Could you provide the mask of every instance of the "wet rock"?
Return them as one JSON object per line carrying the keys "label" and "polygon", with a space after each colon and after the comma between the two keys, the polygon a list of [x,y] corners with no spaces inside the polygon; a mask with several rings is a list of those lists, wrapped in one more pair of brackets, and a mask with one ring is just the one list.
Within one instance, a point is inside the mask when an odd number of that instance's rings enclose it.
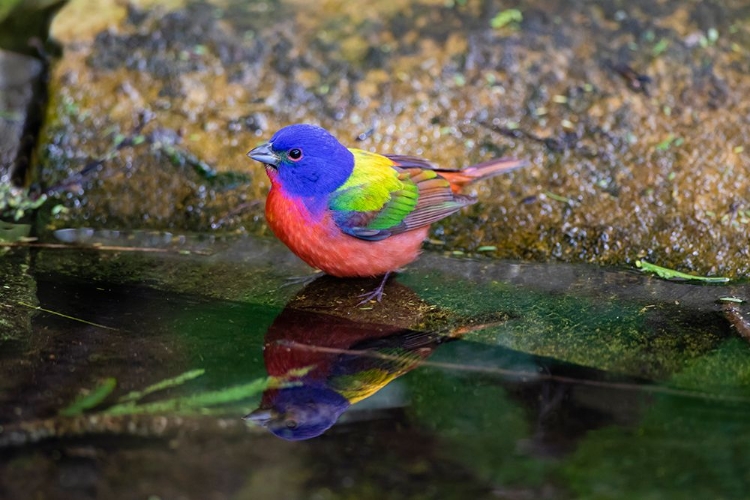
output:
{"label": "wet rock", "polygon": [[[50,186],[102,158],[101,170],[86,183],[84,193],[64,200],[70,210],[51,222],[54,227],[86,225],[113,228],[231,229],[264,233],[261,202],[269,185],[261,167],[247,161],[245,152],[282,126],[296,122],[320,123],[349,145],[386,152],[423,156],[455,168],[503,154],[528,159],[533,166],[475,187],[480,203],[436,225],[432,238],[443,240],[447,249],[469,252],[491,245],[495,257],[581,261],[621,265],[645,257],[666,266],[708,274],[744,276],[750,269],[746,230],[750,222],[748,141],[750,42],[747,5],[701,1],[692,6],[679,2],[613,4],[524,1],[517,5],[524,20],[495,29],[490,25],[499,8],[489,4],[448,4],[442,0],[400,1],[374,5],[330,0],[319,5],[300,1],[236,3],[142,1],[130,4],[70,1],[52,25],[52,35],[63,45],[64,55],[52,71],[50,108],[39,151],[39,179]],[[218,186],[194,164],[208,165],[216,172],[242,172],[242,181]],[[170,150],[154,136],[156,130],[172,132]],[[83,8],[88,22],[79,24]]]}
{"label": "wet rock", "polygon": [[28,164],[33,140],[29,130],[38,118],[39,110],[38,106],[42,65],[39,60],[11,52],[0,50],[0,184],[7,184],[23,175]]}

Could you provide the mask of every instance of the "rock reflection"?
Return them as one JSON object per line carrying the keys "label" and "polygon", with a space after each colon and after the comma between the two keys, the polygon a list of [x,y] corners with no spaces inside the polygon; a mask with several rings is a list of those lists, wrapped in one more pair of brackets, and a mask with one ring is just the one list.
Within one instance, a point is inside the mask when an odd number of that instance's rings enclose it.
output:
{"label": "rock reflection", "polygon": [[455,337],[455,333],[432,333],[414,330],[431,309],[409,288],[391,281],[386,287],[382,303],[363,308],[356,306],[365,280],[341,280],[324,276],[314,281],[298,293],[275,320],[267,332],[264,345],[264,360],[269,376],[282,378],[296,384],[290,387],[265,391],[259,408],[247,415],[247,419],[265,427],[279,437],[289,440],[303,440],[318,436],[330,428],[350,405],[371,396],[392,381],[415,368],[432,353],[438,345]]}

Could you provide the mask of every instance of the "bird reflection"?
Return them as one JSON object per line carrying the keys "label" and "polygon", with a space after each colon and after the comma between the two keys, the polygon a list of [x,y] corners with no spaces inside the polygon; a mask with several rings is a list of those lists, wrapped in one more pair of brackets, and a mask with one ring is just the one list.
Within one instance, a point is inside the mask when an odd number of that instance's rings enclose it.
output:
{"label": "bird reflection", "polygon": [[374,394],[395,379],[415,368],[432,353],[437,346],[455,336],[449,332],[444,334],[422,332],[414,330],[434,309],[422,302],[414,292],[405,286],[392,282],[387,285],[382,303],[370,308],[356,307],[362,289],[368,287],[364,280],[344,280],[323,276],[308,285],[293,298],[269,328],[264,341],[264,360],[269,376],[281,378],[292,384],[267,390],[263,394],[260,407],[244,418],[268,428],[273,434],[287,440],[302,440],[317,437],[331,427],[349,406]]}

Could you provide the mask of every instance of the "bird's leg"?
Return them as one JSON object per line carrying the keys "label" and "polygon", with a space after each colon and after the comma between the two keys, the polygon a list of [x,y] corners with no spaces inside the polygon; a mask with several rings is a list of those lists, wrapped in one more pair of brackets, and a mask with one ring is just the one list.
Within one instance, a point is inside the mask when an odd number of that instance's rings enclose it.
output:
{"label": "bird's leg", "polygon": [[391,272],[387,272],[383,277],[380,283],[376,289],[371,292],[365,293],[358,296],[364,298],[357,305],[362,305],[374,299],[381,303],[386,283],[390,276]]}

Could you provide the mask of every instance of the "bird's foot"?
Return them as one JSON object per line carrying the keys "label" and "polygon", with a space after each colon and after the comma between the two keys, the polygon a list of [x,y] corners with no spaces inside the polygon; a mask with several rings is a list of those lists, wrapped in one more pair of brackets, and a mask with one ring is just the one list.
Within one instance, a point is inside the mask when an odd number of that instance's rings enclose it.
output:
{"label": "bird's foot", "polygon": [[364,305],[374,299],[378,302],[382,301],[385,286],[391,273],[389,272],[384,275],[384,276],[377,288],[370,292],[359,295],[362,299],[357,305],[358,306]]}

